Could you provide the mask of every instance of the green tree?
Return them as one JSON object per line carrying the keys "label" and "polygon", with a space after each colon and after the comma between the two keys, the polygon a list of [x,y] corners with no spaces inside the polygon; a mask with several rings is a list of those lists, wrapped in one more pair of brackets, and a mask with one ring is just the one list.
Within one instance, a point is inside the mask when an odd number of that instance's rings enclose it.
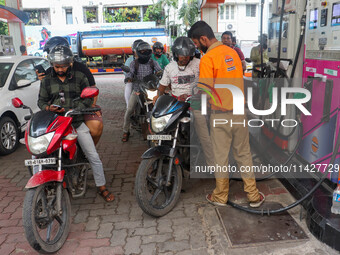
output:
{"label": "green tree", "polygon": [[196,0],[188,0],[188,1],[183,3],[179,11],[179,18],[183,20],[183,24],[185,25],[185,32],[187,32],[192,25],[197,21],[199,16],[198,17],[199,10],[198,1]]}
{"label": "green tree", "polygon": [[164,13],[163,8],[160,1],[152,5],[148,6],[148,7],[143,17],[143,21],[155,21],[157,25],[161,25],[160,24],[164,25],[165,21]]}
{"label": "green tree", "polygon": [[[147,9],[144,15],[143,20],[144,21],[155,21],[157,25],[163,25],[165,24],[165,20],[168,19],[169,15],[169,8],[173,8],[175,12],[178,7],[178,0],[159,0],[157,3],[153,2],[153,5],[150,5]],[[168,8],[168,12],[167,14],[163,11],[167,6]]]}
{"label": "green tree", "polygon": [[[0,21],[0,34],[3,35],[8,35],[8,26],[7,22],[4,22]],[[5,0],[0,0],[0,5],[5,5]]]}

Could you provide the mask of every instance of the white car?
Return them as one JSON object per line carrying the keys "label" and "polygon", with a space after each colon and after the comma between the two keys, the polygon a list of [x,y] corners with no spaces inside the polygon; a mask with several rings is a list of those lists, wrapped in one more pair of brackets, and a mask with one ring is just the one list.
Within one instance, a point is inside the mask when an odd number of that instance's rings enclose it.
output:
{"label": "white car", "polygon": [[40,111],[37,104],[40,86],[40,81],[39,81],[35,71],[35,66],[42,65],[46,71],[49,67],[49,63],[46,59],[30,56],[5,56],[0,58],[0,155],[5,155],[13,152],[17,147],[19,143],[19,140],[24,130],[24,124],[28,121],[23,117],[29,115],[29,111],[21,108],[17,109],[12,104],[12,99],[16,97],[20,98],[24,104],[32,108],[33,112]]}

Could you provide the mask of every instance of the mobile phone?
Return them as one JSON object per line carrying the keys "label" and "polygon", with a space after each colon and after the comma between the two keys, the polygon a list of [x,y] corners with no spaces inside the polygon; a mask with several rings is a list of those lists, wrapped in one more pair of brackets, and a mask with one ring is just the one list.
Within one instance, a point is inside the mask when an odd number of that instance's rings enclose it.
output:
{"label": "mobile phone", "polygon": [[46,73],[46,72],[42,65],[36,65],[35,68],[38,72],[39,73],[47,74]]}
{"label": "mobile phone", "polygon": [[54,104],[52,104],[52,106],[57,107],[58,110],[62,109],[62,107],[58,105]]}

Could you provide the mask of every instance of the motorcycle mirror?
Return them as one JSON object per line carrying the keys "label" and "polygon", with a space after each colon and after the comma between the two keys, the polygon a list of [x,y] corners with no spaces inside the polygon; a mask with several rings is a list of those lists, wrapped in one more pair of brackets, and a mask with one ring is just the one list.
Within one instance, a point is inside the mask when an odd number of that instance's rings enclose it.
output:
{"label": "motorcycle mirror", "polygon": [[123,65],[121,68],[124,72],[129,73],[130,72],[130,68],[127,66]]}
{"label": "motorcycle mirror", "polygon": [[91,98],[96,97],[99,93],[99,89],[95,87],[89,87],[85,88],[82,92],[80,97],[83,98]]}
{"label": "motorcycle mirror", "polygon": [[13,98],[12,101],[12,105],[16,108],[22,108],[23,106],[23,102],[18,98]]}

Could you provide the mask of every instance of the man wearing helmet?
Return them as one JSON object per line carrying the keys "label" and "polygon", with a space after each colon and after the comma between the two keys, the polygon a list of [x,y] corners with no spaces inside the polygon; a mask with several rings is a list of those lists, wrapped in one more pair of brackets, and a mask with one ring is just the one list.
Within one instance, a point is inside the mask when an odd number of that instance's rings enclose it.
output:
{"label": "man wearing helmet", "polygon": [[[132,52],[133,54],[126,60],[124,65],[130,67],[131,62],[135,59],[137,58],[136,48],[140,42],[143,42],[143,40],[139,39],[134,41],[131,47],[132,48]],[[124,96],[125,96],[126,106],[128,106],[129,99],[132,91],[132,84],[133,83],[129,82],[127,84],[126,82]],[[125,71],[124,73],[125,77],[127,77],[127,73]]]}
{"label": "man wearing helmet", "polygon": [[[96,146],[99,141],[102,134],[103,128],[103,122],[101,112],[96,112],[96,115],[84,115],[85,123],[90,130],[91,135]],[[68,41],[64,37],[56,36],[49,39],[44,46],[43,51],[49,53],[54,47],[64,45],[62,46],[70,47]],[[86,65],[76,61],[73,61],[72,66],[73,70],[82,72],[87,78],[91,87],[96,86],[94,77]],[[48,74],[52,72],[52,68],[48,68],[44,73],[37,73],[39,80],[41,80]],[[98,96],[93,99],[92,107],[97,107],[96,103]]]}
{"label": "man wearing helmet", "polygon": [[165,67],[169,64],[169,60],[167,58],[163,53],[164,53],[164,47],[162,43],[160,42],[155,42],[152,48],[153,48],[153,53],[151,58],[156,61],[157,61],[161,68],[164,70]]}
{"label": "man wearing helmet", "polygon": [[[86,77],[82,72],[72,69],[73,55],[69,47],[65,46],[56,46],[49,53],[48,58],[53,68],[50,74],[49,74],[41,81],[41,85],[39,93],[38,105],[40,109],[57,113],[62,114],[73,108],[82,109],[91,107],[93,99],[88,99],[78,100],[73,102],[73,99],[80,97],[81,91],[90,85]],[[98,187],[98,191],[105,201],[110,202],[114,200],[114,196],[106,189],[105,184],[106,183],[102,163],[97,152],[88,127],[84,124],[84,120],[82,115],[73,116],[72,124],[77,131],[78,137],[78,141],[83,151],[90,163],[92,168],[96,185]]]}
{"label": "man wearing helmet", "polygon": [[[130,117],[134,111],[138,99],[137,98],[140,94],[140,89],[139,84],[137,80],[141,80],[146,76],[154,73],[161,72],[162,70],[157,62],[151,59],[152,50],[149,44],[145,42],[140,42],[137,47],[136,51],[137,55],[137,59],[131,62],[130,67],[130,71],[126,77],[125,82],[132,82],[133,84],[132,92],[129,100],[127,109],[124,116],[123,133],[122,141],[127,142],[129,138],[130,134],[130,125],[131,121]],[[133,81],[133,77],[138,79],[133,82]]]}
{"label": "man wearing helmet", "polygon": [[166,88],[171,85],[172,95],[182,101],[184,101],[189,95],[190,97],[193,88],[196,84],[198,80],[199,76],[199,67],[200,59],[194,58],[195,54],[195,46],[191,39],[187,37],[178,37],[174,42],[172,47],[172,51],[174,59],[170,64],[166,66],[158,89],[160,94],[154,98],[154,103],[160,95],[164,94]]}
{"label": "man wearing helmet", "polygon": [[[194,43],[189,37],[178,37],[174,42],[172,48],[174,59],[165,69],[158,89],[160,94],[153,98],[154,104],[159,96],[164,94],[166,88],[171,85],[172,95],[181,101],[183,101],[192,94],[192,90],[197,84],[199,77],[199,69],[200,61],[198,58],[194,57],[196,53],[196,48]],[[214,156],[207,126],[206,120],[199,110],[194,110],[200,108],[191,103],[195,119],[194,125],[202,146],[207,165],[211,165],[215,164],[213,160]]]}

